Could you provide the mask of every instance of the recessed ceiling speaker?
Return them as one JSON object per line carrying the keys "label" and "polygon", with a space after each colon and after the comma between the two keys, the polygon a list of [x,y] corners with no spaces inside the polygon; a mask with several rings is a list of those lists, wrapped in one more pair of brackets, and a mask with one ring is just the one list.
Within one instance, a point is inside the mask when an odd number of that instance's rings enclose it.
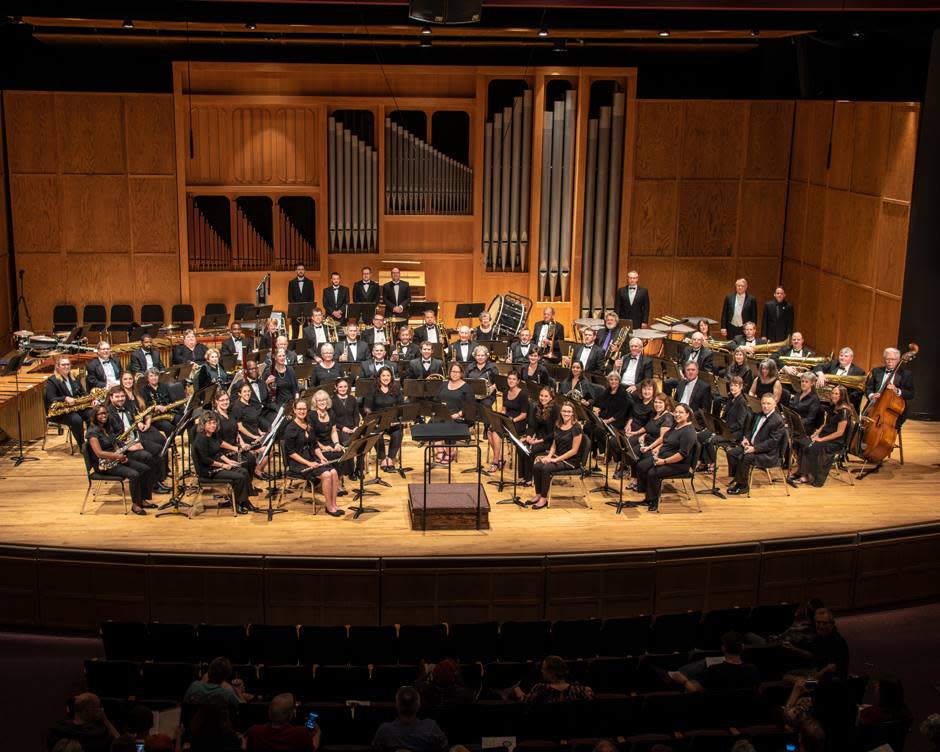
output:
{"label": "recessed ceiling speaker", "polygon": [[479,22],[481,17],[482,0],[410,0],[409,7],[409,18],[426,23],[447,24],[465,24]]}

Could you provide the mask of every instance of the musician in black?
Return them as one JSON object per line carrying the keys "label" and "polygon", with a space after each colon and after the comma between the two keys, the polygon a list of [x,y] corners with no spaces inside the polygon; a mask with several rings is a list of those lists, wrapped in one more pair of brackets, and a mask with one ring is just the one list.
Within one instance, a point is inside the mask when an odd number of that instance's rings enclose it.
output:
{"label": "musician in black", "polygon": [[537,400],[531,404],[528,414],[526,435],[522,439],[531,452],[528,456],[517,451],[519,466],[519,475],[523,480],[523,486],[531,485],[534,477],[534,464],[536,457],[547,452],[554,434],[554,429],[559,417],[559,407],[554,401],[554,395],[551,389],[547,387],[542,387],[539,392]]}
{"label": "musician in black", "polygon": [[578,465],[582,438],[582,429],[576,420],[573,405],[566,403],[559,408],[559,418],[554,427],[552,443],[547,453],[537,458],[534,465],[534,483],[536,495],[528,504],[533,509],[543,509],[549,506],[548,496],[552,476],[559,471],[570,470]]}
{"label": "musician in black", "polygon": [[[79,380],[72,377],[70,359],[66,356],[59,356],[56,361],[54,374],[46,380],[44,392],[45,407],[48,412],[53,403],[64,402],[68,405],[74,405],[78,399],[88,395]],[[84,446],[84,426],[91,421],[92,410],[89,406],[84,409],[76,410],[47,420],[67,427],[80,451]]]}
{"label": "musician in black", "polygon": [[318,308],[313,311],[311,321],[303,330],[303,334],[306,344],[308,357],[314,360],[320,358],[322,347],[331,342],[331,329],[324,324],[324,314],[322,310]]}
{"label": "musician in black", "polygon": [[199,370],[196,378],[195,387],[198,392],[213,383],[217,384],[220,391],[226,391],[231,383],[231,378],[220,363],[220,352],[214,348],[209,348],[206,352],[205,361]]}
{"label": "musician in black", "polygon": [[331,283],[329,287],[324,288],[322,294],[322,303],[327,315],[335,321],[337,325],[344,325],[346,321],[346,307],[349,303],[349,288],[340,284],[341,280],[341,275],[337,272],[332,272],[330,276]]}
{"label": "musician in black", "polygon": [[602,348],[595,344],[596,334],[595,330],[589,327],[585,327],[582,331],[582,344],[576,347],[574,351],[572,360],[577,360],[581,362],[583,367],[586,372],[590,372],[601,373],[605,362],[605,354]]}
{"label": "musician in black", "polygon": [[794,324],[794,310],[792,304],[786,300],[786,291],[781,285],[775,289],[774,299],[765,303],[764,314],[762,321],[762,334],[770,341],[780,341],[786,339],[793,332]]}
{"label": "musician in black", "polygon": [[822,407],[815,389],[817,378],[813,372],[807,371],[800,374],[800,392],[790,396],[788,407],[798,415],[802,423],[803,431],[806,435],[810,435],[817,429],[822,413]]}
{"label": "musician in black", "polygon": [[526,366],[520,370],[520,380],[526,383],[533,383],[549,387],[555,389],[556,383],[549,373],[547,368],[543,365],[541,356],[538,350],[534,348],[529,351]]}
{"label": "musician in black", "polygon": [[339,487],[339,480],[337,470],[324,456],[319,448],[315,432],[308,422],[309,405],[305,400],[299,399],[294,402],[293,409],[294,418],[286,426],[283,433],[284,451],[287,457],[290,473],[301,475],[311,483],[319,477],[326,505],[326,513],[333,517],[344,516],[344,511],[337,508],[337,495]]}
{"label": "musician in black", "polygon": [[679,403],[683,403],[689,405],[695,414],[709,411],[711,407],[712,395],[710,385],[699,377],[700,371],[697,362],[690,360],[684,366],[685,379],[678,382],[675,394],[675,400]]}
{"label": "musician in black", "polygon": [[408,325],[402,325],[398,332],[398,341],[393,352],[391,353],[390,358],[393,362],[402,363],[407,363],[420,356],[420,350],[418,346],[413,340],[413,330]]}
{"label": "musician in black", "polygon": [[[582,406],[587,410],[591,409],[600,393],[601,389],[588,380],[585,376],[580,361],[572,361],[569,377],[562,382],[558,389],[559,393],[573,399],[577,399]],[[580,398],[576,394],[572,395],[572,391],[580,393]]]}
{"label": "musician in black", "polygon": [[[151,467],[147,464],[131,457],[125,452],[119,452],[120,447],[116,439],[117,434],[112,431],[109,410],[103,404],[93,408],[91,424],[87,434],[88,443],[83,449],[89,465],[98,473],[127,480],[132,501],[132,513],[139,515],[147,515],[145,509],[157,507],[151,501],[154,482]],[[101,470],[100,465],[101,460],[118,460],[119,464],[107,470]]]}
{"label": "musician in black", "polygon": [[[901,353],[897,348],[889,347],[883,351],[884,366],[880,366],[873,368],[866,383],[865,391],[870,403],[878,399],[885,389],[891,389],[907,403],[914,399],[915,394],[914,381],[910,370],[901,370]],[[908,417],[908,405],[905,405],[904,411],[896,420],[896,428],[899,432]]]}
{"label": "musician in black", "polygon": [[271,427],[271,423],[277,410],[266,381],[260,377],[260,370],[258,364],[253,360],[248,360],[242,375],[242,380],[251,390],[250,400],[259,412],[259,425],[266,431]]}
{"label": "musician in black", "polygon": [[[155,406],[152,421],[164,434],[169,434],[178,420],[181,414],[179,409],[172,410],[166,407],[174,402],[168,384],[159,382],[160,373],[155,369],[150,369],[138,387],[138,393],[145,407]],[[162,415],[168,415],[166,419],[155,420]]]}
{"label": "musician in black", "polygon": [[385,319],[382,313],[377,311],[373,317],[371,326],[364,327],[362,331],[362,340],[371,348],[375,343],[385,344],[388,351],[393,343],[388,342],[385,333]]}
{"label": "musician in black", "polygon": [[658,511],[663,479],[679,476],[689,471],[697,441],[696,432],[691,423],[693,411],[687,404],[678,404],[674,411],[675,425],[665,436],[661,445],[655,452],[650,452],[636,464],[637,489],[645,494],[644,501],[652,513]]}
{"label": "musician in black", "polygon": [[197,342],[196,336],[193,330],[188,330],[184,333],[183,342],[173,348],[172,362],[173,366],[188,363],[204,363],[207,350],[206,345]]}
{"label": "musician in black", "polygon": [[497,339],[497,333],[491,316],[488,311],[482,311],[479,317],[479,326],[474,329],[472,339],[475,341],[491,341]]}
{"label": "musician in black", "polygon": [[820,387],[825,386],[827,375],[850,376],[865,376],[865,371],[854,363],[854,351],[849,347],[843,347],[840,350],[836,359],[831,360],[828,364],[815,366],[814,371],[818,377],[818,384]]}
{"label": "musician in black", "polygon": [[739,346],[733,351],[731,361],[728,367],[723,369],[719,369],[719,376],[729,382],[736,376],[742,380],[744,391],[747,392],[753,380],[754,376],[753,372],[747,362],[748,350],[743,346]]}
{"label": "musician in black", "polygon": [[[486,383],[486,393],[476,401],[480,404],[492,410],[495,401],[496,389],[495,378],[498,373],[496,366],[489,361],[489,351],[486,346],[478,345],[474,350],[474,362],[467,367],[465,374],[467,380],[483,379]],[[499,434],[484,420],[483,422],[493,457],[499,457],[501,441]],[[491,470],[500,470],[500,465],[494,462],[491,466]]]}
{"label": "musician in black", "polygon": [[394,266],[391,270],[391,280],[383,285],[383,292],[382,296],[385,307],[386,316],[407,317],[411,299],[410,287],[408,282],[401,279],[401,270]]}
{"label": "musician in black", "polygon": [[[596,404],[599,409],[599,418],[617,433],[623,432],[630,415],[633,402],[621,380],[620,374],[612,370],[607,376],[607,387],[597,399]],[[591,430],[591,436],[598,451],[605,451],[610,440],[610,455],[615,463],[619,463],[621,455],[620,449],[616,442],[611,441],[608,431],[599,430]]]}
{"label": "musician in black", "polygon": [[[356,398],[351,394],[349,378],[342,376],[337,381],[335,385],[335,393],[332,399],[331,415],[336,426],[340,444],[344,447],[348,447],[350,440],[360,423],[359,407]],[[361,455],[357,459],[356,467],[349,477],[354,480],[358,478],[363,469],[364,459]]]}
{"label": "musician in black", "polygon": [[753,348],[761,344],[766,344],[768,340],[764,337],[758,336],[756,324],[752,321],[746,321],[742,332],[731,339],[737,347],[743,347],[749,352],[753,352]]}
{"label": "musician in black", "polygon": [[649,320],[650,304],[648,289],[638,286],[639,276],[636,271],[631,270],[627,275],[627,285],[617,290],[615,308],[617,316],[621,319],[630,320],[633,328],[644,328]]}
{"label": "musician in black", "polygon": [[[668,432],[674,424],[674,406],[670,397],[664,393],[658,393],[653,396],[651,413],[640,407],[645,402],[645,398],[634,406],[635,415],[631,419],[627,436],[636,456],[641,460],[645,455],[659,448]],[[637,461],[628,456],[624,461],[630,466],[635,468]],[[639,490],[636,481],[630,485],[630,490]],[[641,427],[642,416],[649,415]],[[645,386],[641,385],[641,396],[644,392]]]}
{"label": "musician in black", "polygon": [[[260,480],[267,480],[263,473],[264,468],[258,463],[256,455],[248,449],[250,442],[246,441],[241,434],[239,427],[239,422],[232,408],[232,402],[228,392],[217,392],[214,398],[212,407],[218,418],[218,435],[222,442],[221,446],[223,450],[252,476],[256,477]],[[248,511],[254,511],[254,507],[248,502]],[[251,492],[256,493],[260,491],[252,487]],[[266,458],[264,465],[268,464]]]}
{"label": "musician in black", "polygon": [[258,403],[253,398],[252,387],[246,382],[241,382],[237,392],[237,398],[231,406],[231,417],[235,420],[239,434],[239,438],[249,445],[258,443],[266,434],[268,429],[262,425],[262,411]]}
{"label": "musician in black", "polygon": [[619,356],[619,351],[615,352],[611,352],[611,348],[621,334],[626,334],[620,325],[618,316],[614,311],[610,310],[605,313],[604,322],[604,327],[599,333],[597,339],[598,344],[606,353],[615,356],[608,359],[608,363]]}
{"label": "musician in black", "polygon": [[332,399],[326,391],[321,389],[315,392],[312,399],[313,406],[309,413],[308,421],[311,425],[321,454],[327,460],[336,463],[334,466],[338,476],[337,496],[343,496],[347,493],[344,487],[344,476],[352,472],[352,462],[335,462],[343,455],[344,451],[339,438],[339,431],[332,410]]}
{"label": "musician in black", "polygon": [[356,324],[351,324],[346,326],[346,337],[340,345],[340,353],[338,359],[341,362],[362,362],[368,359],[369,353],[369,346],[359,338],[359,328]]}
{"label": "musician in black", "polygon": [[[137,434],[140,441],[148,451],[155,455],[159,455],[162,451],[165,440],[164,432],[169,433],[165,426],[163,431],[153,424],[151,414],[138,420]],[[125,396],[125,404],[135,417],[144,412],[148,406],[138,390],[138,384],[133,375],[128,370],[121,373],[121,387]]]}
{"label": "musician in black", "polygon": [[290,342],[286,336],[280,335],[275,339],[274,346],[266,355],[265,364],[265,368],[270,368],[274,353],[281,349],[285,351],[286,364],[293,368],[299,363],[299,358],[296,352],[290,348]]}
{"label": "musician in black", "polygon": [[726,491],[732,495],[747,494],[751,467],[772,467],[780,461],[780,444],[786,433],[786,428],[782,417],[776,409],[777,404],[772,394],[766,392],[761,399],[761,412],[755,419],[740,443],[727,453],[729,472],[735,479]]}
{"label": "musician in black", "polygon": [[397,378],[397,374],[395,364],[386,359],[386,347],[382,344],[377,344],[372,347],[372,359],[365,361],[362,365],[361,374],[363,378],[376,379],[379,373],[383,368],[387,368],[392,372],[393,378]]}
{"label": "musician in black", "polygon": [[[752,414],[748,405],[744,389],[744,383],[740,376],[731,376],[729,383],[729,396],[725,403],[722,418],[731,436],[731,440],[735,443],[739,443],[743,437],[750,418]],[[708,430],[704,430],[699,433],[699,439],[702,449],[700,470],[709,472],[713,470],[717,455],[715,443],[711,440],[713,435]]]}
{"label": "musician in black", "polygon": [[559,322],[555,321],[555,309],[549,306],[543,309],[543,320],[535,324],[532,334],[533,340],[546,359],[556,362],[560,359],[560,347],[565,335],[564,326]]}
{"label": "musician in black", "polygon": [[[521,383],[518,371],[514,369],[506,375],[507,389],[502,392],[502,412],[512,419],[513,423],[520,427],[524,427],[527,416],[529,400],[527,391]],[[498,449],[493,452],[491,463],[490,472],[495,472],[504,466],[502,434],[495,430],[498,440]]]}
{"label": "musician in black", "polygon": [[823,487],[837,453],[843,449],[850,438],[852,429],[857,422],[857,415],[849,400],[848,390],[840,385],[835,385],[830,392],[830,406],[824,424],[818,427],[813,433],[794,442],[798,458],[798,468],[793,470],[789,479],[793,483],[807,483],[817,487]]}
{"label": "musician in black", "polygon": [[[780,358],[807,358],[815,356],[815,352],[806,345],[802,333],[798,332],[792,332],[789,343],[781,348],[770,356],[780,366]],[[798,367],[786,365],[780,369],[785,373],[795,375],[799,373]]]}
{"label": "musician in black", "polygon": [[226,454],[227,449],[219,431],[219,416],[211,411],[206,411],[199,420],[199,427],[192,445],[191,455],[199,481],[204,483],[225,482],[231,484],[236,506],[236,512],[244,514],[255,508],[249,500],[251,485],[249,472]]}
{"label": "musician in black", "polygon": [[265,382],[274,404],[277,408],[299,398],[300,388],[296,375],[292,367],[287,364],[286,350],[280,348],[276,353],[272,366],[266,370]]}
{"label": "musician in black", "polygon": [[748,283],[746,279],[742,278],[735,281],[735,292],[726,296],[723,306],[720,324],[722,337],[733,338],[742,333],[745,322],[757,320],[757,302],[753,295],[748,294]]}
{"label": "musician in black", "polygon": [[249,347],[249,344],[243,334],[240,322],[232,322],[230,329],[230,335],[223,342],[221,346],[221,356],[235,356],[237,363],[241,364]]}
{"label": "musician in black", "polygon": [[616,359],[614,363],[614,368],[620,374],[621,382],[632,397],[636,398],[638,386],[644,381],[653,378],[653,361],[642,353],[644,344],[642,340],[634,337],[629,340],[629,352]]}
{"label": "musician in black", "polygon": [[[705,336],[700,332],[696,331],[691,335],[690,344],[685,347],[679,359],[679,370],[685,374],[687,364],[694,363],[698,366],[698,373],[704,372],[714,372],[713,355],[710,349],[705,346]],[[679,383],[679,379],[667,379],[664,385],[667,393],[673,393]],[[680,395],[674,394],[676,401],[682,402]]]}
{"label": "musician in black", "polygon": [[458,329],[457,333],[458,337],[456,341],[450,345],[449,350],[450,358],[455,361],[461,363],[467,363],[471,361],[474,344],[472,340],[472,330],[467,325],[461,325]]}
{"label": "musician in black", "polygon": [[537,352],[538,350],[532,340],[531,333],[526,327],[520,330],[517,341],[512,344],[510,350],[510,362],[516,365],[520,365],[527,364],[530,352]]}
{"label": "musician in black", "polygon": [[[365,397],[363,401],[363,413],[367,416],[374,412],[402,405],[402,395],[390,368],[387,364],[379,370],[376,384],[373,392]],[[399,422],[390,428],[385,429],[375,445],[377,461],[384,471],[393,472],[395,468],[395,460],[399,453],[403,437],[403,428]],[[389,436],[389,444],[387,453],[385,445],[384,435]]]}
{"label": "musician in black", "polygon": [[415,342],[420,345],[424,341],[435,343],[439,343],[443,346],[447,345],[446,336],[441,334],[441,332],[436,321],[436,312],[432,309],[424,310],[424,323],[416,328],[415,333]]}
{"label": "musician in black", "polygon": [[342,365],[335,361],[334,356],[334,346],[329,343],[322,346],[320,353],[320,361],[314,364],[311,382],[313,386],[318,386],[324,383],[341,377],[344,373]]}
{"label": "musician in black", "polygon": [[119,384],[121,369],[120,364],[111,357],[111,348],[109,342],[103,340],[98,343],[96,350],[97,358],[86,362],[86,386],[89,391],[96,388],[109,388]]}
{"label": "musician in black", "polygon": [[153,348],[152,337],[149,333],[141,336],[140,347],[131,353],[130,362],[130,371],[135,374],[146,372],[154,368],[160,371],[166,370],[158,351]]}
{"label": "musician in black", "polygon": [[433,345],[429,342],[423,342],[420,347],[421,355],[407,364],[404,372],[406,378],[417,379],[426,379],[432,376],[440,376],[443,380],[444,374],[444,366],[442,361],[433,357]]}
{"label": "musician in black", "polygon": [[[441,387],[436,396],[436,401],[444,404],[451,419],[455,421],[468,422],[464,415],[465,406],[474,401],[475,397],[472,387],[465,381],[463,368],[459,363],[453,362],[449,365],[448,379]],[[456,461],[457,449],[453,447],[447,448],[439,445],[435,452],[435,460],[439,463],[449,463]]]}
{"label": "musician in black", "polygon": [[778,370],[776,362],[771,358],[766,358],[759,364],[757,376],[754,378],[748,391],[749,394],[760,399],[765,394],[773,394],[775,401],[779,403],[782,398],[783,388],[778,375]]}
{"label": "musician in black", "polygon": [[258,339],[258,348],[264,350],[269,350],[273,348],[274,344],[280,333],[278,318],[271,317],[265,323],[265,327]]}
{"label": "musician in black", "polygon": [[372,280],[372,269],[368,266],[364,266],[361,271],[361,279],[354,284],[353,289],[353,303],[367,304],[372,303],[377,304],[380,302],[381,292],[378,283]]}
{"label": "musician in black", "polygon": [[158,447],[155,441],[148,441],[148,444],[143,443],[139,432],[149,427],[147,422],[135,423],[136,412],[135,407],[126,404],[125,390],[119,385],[110,389],[108,393],[109,404],[107,408],[109,416],[109,429],[113,436],[120,436],[131,430],[124,442],[133,441],[127,451],[127,456],[136,462],[144,464],[150,468],[153,484],[150,489],[155,493],[169,493],[170,489],[162,483],[166,476],[165,465],[160,453],[162,449],[162,442]]}
{"label": "musician in black", "polygon": [[[314,283],[305,277],[305,268],[303,264],[296,265],[296,277],[290,281],[288,287],[288,303],[308,303],[312,304],[315,302]],[[294,339],[299,337],[301,320],[297,319],[291,322],[291,335]],[[266,347],[271,347],[269,343]]]}

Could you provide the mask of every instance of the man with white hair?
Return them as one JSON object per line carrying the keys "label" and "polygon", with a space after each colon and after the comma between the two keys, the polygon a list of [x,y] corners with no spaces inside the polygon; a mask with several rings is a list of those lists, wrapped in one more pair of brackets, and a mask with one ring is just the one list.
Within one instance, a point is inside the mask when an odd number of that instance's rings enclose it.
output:
{"label": "man with white hair", "polygon": [[826,385],[826,375],[851,376],[865,376],[865,371],[854,363],[854,351],[849,347],[843,347],[839,352],[838,357],[825,365],[820,365],[813,369],[818,374],[817,386],[821,387]]}
{"label": "man with white hair", "polygon": [[[871,372],[866,383],[866,393],[870,401],[874,402],[887,390],[893,391],[908,403],[914,398],[915,394],[913,376],[909,370],[900,370],[901,353],[897,348],[889,347],[883,351],[884,366],[875,367]],[[896,427],[899,431],[907,418],[909,410],[909,405],[905,405],[905,409],[896,422]]]}
{"label": "man with white hair", "polygon": [[732,339],[743,333],[744,323],[748,321],[757,321],[757,303],[756,298],[748,293],[748,283],[746,279],[742,278],[735,281],[735,292],[729,294],[725,298],[721,316],[721,337]]}
{"label": "man with white hair", "polygon": [[458,338],[450,347],[451,358],[460,363],[467,363],[471,361],[474,344],[471,340],[472,332],[469,326],[465,325],[461,325],[458,329]]}
{"label": "man with white hair", "polygon": [[295,725],[291,723],[296,713],[296,707],[293,695],[289,693],[275,695],[269,704],[268,713],[269,723],[250,726],[245,735],[247,752],[268,752],[275,750],[286,752],[311,752],[319,747],[320,730],[318,725],[309,730],[305,725]]}
{"label": "man with white hair", "polygon": [[653,361],[643,355],[643,340],[635,337],[629,340],[629,353],[618,358],[614,364],[617,371],[621,377],[621,383],[626,387],[628,392],[633,396],[636,392],[638,386],[642,381],[653,378]]}

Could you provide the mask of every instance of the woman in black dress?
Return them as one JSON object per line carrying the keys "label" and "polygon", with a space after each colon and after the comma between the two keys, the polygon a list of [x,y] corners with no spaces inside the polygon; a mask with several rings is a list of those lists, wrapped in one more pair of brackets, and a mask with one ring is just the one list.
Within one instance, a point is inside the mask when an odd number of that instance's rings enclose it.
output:
{"label": "woman in black dress", "polygon": [[339,477],[336,469],[327,459],[319,447],[315,431],[308,423],[309,404],[304,400],[299,398],[293,405],[293,418],[284,429],[283,440],[289,468],[292,473],[301,474],[311,483],[316,476],[320,478],[328,516],[341,517],[345,512],[337,508],[337,498],[339,486]]}
{"label": "woman in black dress", "polygon": [[534,482],[536,495],[529,503],[532,509],[542,509],[547,507],[549,503],[547,496],[550,486],[552,475],[560,471],[572,469],[577,466],[582,439],[582,430],[576,420],[573,406],[567,402],[559,408],[559,418],[555,426],[552,443],[548,453],[536,459],[534,467]]}
{"label": "woman in black dress", "polygon": [[815,391],[816,374],[810,371],[800,374],[800,394],[790,396],[789,407],[800,417],[805,435],[810,436],[818,426],[822,411],[821,403]]}
{"label": "woman in black dress", "polygon": [[[401,391],[395,382],[391,369],[383,366],[379,371],[377,381],[373,392],[364,398],[363,411],[366,416],[377,411],[401,405],[403,401]],[[377,460],[384,472],[395,472],[395,460],[399,453],[403,437],[403,426],[399,423],[385,430],[378,440],[375,446]],[[386,451],[384,435],[389,437],[388,451]]]}
{"label": "woman in black dress", "polygon": [[569,377],[562,382],[558,389],[559,393],[566,396],[577,399],[577,394],[572,397],[571,393],[576,390],[581,396],[579,402],[586,410],[590,410],[593,406],[598,395],[598,391],[594,384],[585,377],[582,363],[576,360],[571,363],[570,369],[571,373]]}
{"label": "woman in black dress", "polygon": [[776,363],[773,359],[767,358],[760,363],[758,375],[753,381],[749,389],[749,394],[759,399],[766,393],[772,393],[779,406],[783,391],[782,385],[778,377],[778,368]]}
{"label": "woman in black dress", "polygon": [[[312,425],[319,449],[326,459],[334,462],[342,456],[344,452],[342,445],[339,440],[339,431],[332,412],[332,400],[329,394],[324,390],[317,390],[312,397],[313,408],[307,421]],[[335,464],[339,479],[339,488],[337,492],[337,497],[345,495],[344,481],[345,475],[351,472],[351,463],[346,462]]]}
{"label": "woman in black dress", "polygon": [[[151,468],[147,464],[130,459],[127,455],[116,452],[118,447],[115,434],[110,430],[110,417],[107,407],[100,405],[93,409],[91,424],[85,435],[85,444],[83,449],[87,454],[89,463],[96,472],[113,477],[127,479],[132,501],[132,513],[139,515],[147,515],[145,509],[157,507],[151,501],[151,489],[154,484]],[[100,460],[119,460],[119,464],[106,471],[100,470]]]}
{"label": "woman in black dress", "polygon": [[[165,433],[158,428],[159,424],[165,422],[161,421],[156,425],[153,424],[151,415],[149,415],[141,422],[144,426],[137,431],[140,442],[146,450],[156,457],[161,455],[168,429]],[[135,375],[128,371],[123,371],[120,378],[122,388],[125,394],[125,404],[137,415],[145,411],[148,406],[143,398],[138,392]],[[162,428],[169,428],[165,424]]]}
{"label": "woman in black dress", "polygon": [[[630,437],[630,443],[638,459],[642,459],[644,455],[659,447],[665,434],[670,430],[674,423],[674,417],[672,413],[674,405],[670,397],[664,393],[657,393],[654,397],[652,402],[653,410],[641,432]],[[634,468],[634,475],[637,461],[627,457],[626,462]],[[636,490],[636,482],[630,485],[631,490]]]}
{"label": "woman in black dress", "polygon": [[[522,435],[525,431],[529,408],[528,392],[521,384],[518,371],[514,369],[507,374],[507,388],[502,394],[502,412],[511,419],[516,429],[516,435]],[[500,449],[500,456],[496,459],[502,461],[502,443]]]}
{"label": "woman in black dress", "polygon": [[286,349],[279,349],[275,354],[272,365],[267,372],[265,383],[276,407],[287,404],[299,398],[300,387],[294,371],[287,363]]}
{"label": "woman in black dress", "polygon": [[677,405],[674,412],[675,426],[666,433],[660,446],[645,456],[637,465],[638,490],[645,493],[645,501],[650,512],[657,512],[661,494],[662,480],[688,472],[690,467],[697,439],[695,430],[691,423],[692,411],[685,403]]}
{"label": "woman in black dress", "polygon": [[[231,418],[235,420],[238,431],[239,445],[245,447],[253,446],[253,457],[257,458],[263,450],[259,445],[266,433],[261,424],[261,409],[259,405],[251,400],[252,390],[250,384],[242,383],[238,390],[237,398],[231,407],[230,412]],[[265,472],[270,458],[270,454],[262,462],[258,462],[253,474],[260,479],[265,481],[271,479]]]}
{"label": "woman in black dress", "polygon": [[222,481],[230,483],[234,493],[237,512],[243,514],[256,509],[249,499],[251,488],[250,475],[248,470],[227,456],[226,452],[236,448],[223,441],[219,431],[219,417],[212,411],[206,411],[200,418],[198,431],[192,445],[192,458],[199,480],[208,483]]}
{"label": "woman in black dress", "polygon": [[558,407],[554,400],[554,395],[551,389],[544,386],[539,392],[537,400],[530,408],[526,435],[522,441],[528,445],[530,452],[528,456],[518,453],[519,467],[519,473],[524,486],[531,485],[533,478],[534,461],[536,457],[547,452],[554,434],[554,429],[559,417]]}
{"label": "woman in black dress", "polygon": [[231,382],[231,378],[220,364],[220,353],[216,348],[211,348],[206,351],[205,362],[200,366],[196,379],[195,385],[197,392],[213,383],[217,383],[219,391],[227,390]]}
{"label": "woman in black dress", "polygon": [[542,362],[542,357],[538,350],[533,348],[528,352],[528,361],[520,375],[521,381],[529,383],[535,383],[541,386],[548,386],[554,390],[557,385],[550,375],[547,369]]}
{"label": "woman in black dress", "polygon": [[265,323],[265,327],[264,331],[259,337],[258,349],[263,349],[270,350],[273,346],[280,333],[278,320],[274,318],[269,318]]}
{"label": "woman in black dress", "polygon": [[472,340],[476,341],[491,341],[496,338],[496,334],[491,316],[487,311],[482,311],[479,317],[480,325],[473,330]]}
{"label": "woman in black dress", "polygon": [[719,376],[729,382],[735,376],[741,377],[743,383],[745,393],[749,390],[754,377],[753,372],[747,362],[747,356],[748,352],[745,347],[741,346],[733,350],[731,362],[728,367],[719,370]]}
{"label": "woman in black dress", "polygon": [[[340,444],[344,447],[348,447],[352,436],[358,427],[360,422],[359,407],[355,397],[350,394],[350,380],[342,375],[335,383],[335,393],[332,399],[331,413],[337,429]],[[358,479],[357,473],[362,471],[364,459],[360,456],[357,460],[354,470],[349,473],[350,479]]]}
{"label": "woman in black dress", "polygon": [[325,343],[321,346],[320,355],[320,360],[314,365],[312,375],[312,386],[320,386],[326,382],[338,379],[344,375],[343,367],[334,358],[335,353],[334,346],[330,343]]}
{"label": "woman in black dress", "polygon": [[[492,410],[495,403],[496,389],[495,378],[498,374],[498,370],[489,360],[489,351],[487,347],[481,345],[474,348],[473,353],[473,362],[468,365],[465,374],[466,380],[484,379],[487,389],[485,394],[476,401],[480,404]],[[500,435],[483,419],[484,427],[490,447],[493,459],[488,472],[498,471],[501,466],[500,461],[501,441]]]}
{"label": "woman in black dress", "polygon": [[638,385],[630,417],[625,428],[625,433],[628,438],[639,440],[639,437],[645,434],[645,426],[654,412],[653,403],[656,392],[656,383],[650,379],[645,379]]}
{"label": "woman in black dress", "polygon": [[816,487],[823,487],[837,453],[845,447],[857,418],[846,388],[840,385],[832,387],[830,395],[831,404],[825,423],[816,430],[812,435],[797,442],[799,469],[790,477],[797,482],[811,484]]}
{"label": "woman in black dress", "polygon": [[[474,394],[472,388],[464,379],[464,373],[460,363],[454,362],[450,365],[448,381],[442,385],[436,396],[436,400],[444,404],[451,419],[457,421],[466,422],[463,410],[466,405],[474,401]],[[435,453],[435,460],[439,463],[449,463],[455,461],[457,456],[457,449],[441,447]]]}
{"label": "woman in black dress", "polygon": [[237,457],[252,476],[264,481],[268,479],[264,474],[264,470],[267,465],[267,457],[262,465],[258,463],[258,453],[260,449],[249,450],[252,441],[246,439],[239,426],[239,421],[227,392],[217,392],[213,402],[213,407],[219,419],[219,434],[226,448],[231,447],[238,453]]}

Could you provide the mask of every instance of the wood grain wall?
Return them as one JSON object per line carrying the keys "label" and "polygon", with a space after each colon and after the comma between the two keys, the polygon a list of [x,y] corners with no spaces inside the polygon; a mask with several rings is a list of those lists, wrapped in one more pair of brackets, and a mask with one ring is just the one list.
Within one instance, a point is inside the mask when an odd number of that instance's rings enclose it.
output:
{"label": "wood grain wall", "polygon": [[794,106],[793,101],[702,101],[638,100],[634,163],[634,182],[630,215],[627,268],[622,270],[621,285],[629,268],[637,270],[651,297],[651,315],[705,315],[719,320],[724,295],[733,290],[734,279],[746,276],[752,293],[761,301],[769,299],[778,284],[786,218],[787,185]]}
{"label": "wood grain wall", "polygon": [[878,365],[883,348],[897,343],[904,275],[919,112],[918,104],[830,102],[799,102],[796,108],[785,243],[783,250],[783,280],[796,306],[798,323],[813,348],[824,353],[849,345],[855,350],[857,361],[868,366]]}
{"label": "wood grain wall", "polygon": [[14,244],[17,268],[25,271],[25,290],[37,330],[51,327],[52,308],[58,303],[72,303],[80,310],[84,303],[133,303],[137,312],[143,303],[160,303],[167,307],[179,301],[179,284],[175,142],[172,99],[170,95],[6,91],[4,95],[10,163]]}
{"label": "wood grain wall", "polygon": [[[8,199],[6,184],[7,167],[5,150],[0,149],[0,349],[5,352],[11,344],[9,333],[12,327],[13,309],[16,303],[11,284],[9,269],[9,218],[7,209]],[[0,123],[3,119],[3,104],[0,100]]]}

